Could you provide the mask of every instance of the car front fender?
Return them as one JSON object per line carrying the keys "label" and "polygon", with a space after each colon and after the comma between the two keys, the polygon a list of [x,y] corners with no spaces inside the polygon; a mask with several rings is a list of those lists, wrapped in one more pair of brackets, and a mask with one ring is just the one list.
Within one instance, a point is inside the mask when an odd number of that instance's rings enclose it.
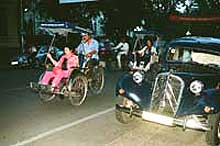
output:
{"label": "car front fender", "polygon": [[[201,95],[192,97],[195,99],[191,102],[194,102],[190,105],[186,103],[190,102],[186,100],[183,100],[182,104],[182,108],[181,105],[179,110],[178,110],[176,115],[179,116],[195,114],[198,115],[210,114],[214,114],[220,111],[220,90],[218,89],[207,89],[202,92]],[[188,105],[190,106],[187,106]]]}
{"label": "car front fender", "polygon": [[149,109],[151,101],[151,95],[152,89],[150,85],[146,82],[144,81],[140,84],[138,84],[134,82],[131,74],[124,74],[118,81],[116,87],[116,96],[122,96],[127,98],[132,101],[136,104],[141,108],[144,109]]}

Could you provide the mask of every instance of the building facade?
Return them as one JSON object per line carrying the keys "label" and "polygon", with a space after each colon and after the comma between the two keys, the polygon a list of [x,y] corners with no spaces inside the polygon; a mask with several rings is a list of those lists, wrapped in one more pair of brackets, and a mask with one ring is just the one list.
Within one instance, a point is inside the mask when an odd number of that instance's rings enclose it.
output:
{"label": "building facade", "polygon": [[19,0],[0,0],[0,21],[0,48],[16,48],[20,46],[19,40],[20,19],[19,8],[20,4]]}

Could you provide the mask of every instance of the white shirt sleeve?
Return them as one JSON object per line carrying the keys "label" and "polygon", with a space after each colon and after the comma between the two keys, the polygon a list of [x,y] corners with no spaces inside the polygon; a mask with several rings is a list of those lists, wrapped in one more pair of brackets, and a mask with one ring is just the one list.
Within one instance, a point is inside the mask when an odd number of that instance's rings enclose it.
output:
{"label": "white shirt sleeve", "polygon": [[153,46],[152,45],[151,52],[152,53],[154,54],[157,55],[157,51],[155,47]]}
{"label": "white shirt sleeve", "polygon": [[122,47],[123,45],[124,44],[120,42],[117,46],[112,49],[118,49]]}
{"label": "white shirt sleeve", "polygon": [[138,52],[139,54],[143,54],[147,48],[147,46],[144,47],[140,50]]}
{"label": "white shirt sleeve", "polygon": [[128,43],[124,43],[122,48],[121,49],[122,51],[127,52],[129,51],[129,44]]}
{"label": "white shirt sleeve", "polygon": [[83,48],[82,50],[83,46],[82,45],[84,44],[80,43],[77,48],[77,52],[78,54],[82,54],[83,52]]}

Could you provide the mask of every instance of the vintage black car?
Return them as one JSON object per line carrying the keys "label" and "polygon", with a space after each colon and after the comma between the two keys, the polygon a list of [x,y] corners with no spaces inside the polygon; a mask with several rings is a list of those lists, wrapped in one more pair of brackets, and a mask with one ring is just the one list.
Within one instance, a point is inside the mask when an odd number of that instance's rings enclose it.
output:
{"label": "vintage black car", "polygon": [[217,38],[189,36],[175,39],[167,43],[163,50],[162,56],[160,58],[158,63],[152,63],[149,71],[139,70],[132,70],[126,74],[123,75],[118,81],[116,87],[116,94],[119,100],[118,104],[116,104],[116,119],[122,123],[127,123],[133,120],[135,115],[149,121],[170,126],[180,126],[185,129],[187,128],[199,130],[206,132],[206,139],[209,145],[218,145],[220,132],[219,133],[220,111],[220,39]]}

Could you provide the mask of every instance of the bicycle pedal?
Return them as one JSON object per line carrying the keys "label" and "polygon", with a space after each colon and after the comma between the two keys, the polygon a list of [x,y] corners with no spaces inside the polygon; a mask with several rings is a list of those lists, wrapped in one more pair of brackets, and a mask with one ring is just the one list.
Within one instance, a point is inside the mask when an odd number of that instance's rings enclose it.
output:
{"label": "bicycle pedal", "polygon": [[47,99],[47,101],[49,101],[53,100],[56,96],[54,93],[50,98]]}
{"label": "bicycle pedal", "polygon": [[92,79],[90,78],[89,77],[88,82],[92,82]]}
{"label": "bicycle pedal", "polygon": [[30,82],[30,88],[33,88],[33,82]]}

